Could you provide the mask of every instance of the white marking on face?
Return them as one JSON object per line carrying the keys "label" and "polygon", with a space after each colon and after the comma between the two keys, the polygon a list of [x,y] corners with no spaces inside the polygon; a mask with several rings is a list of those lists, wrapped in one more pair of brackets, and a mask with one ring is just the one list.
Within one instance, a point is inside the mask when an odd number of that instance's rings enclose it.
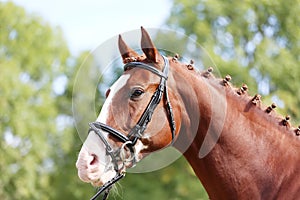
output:
{"label": "white marking on face", "polygon": [[[130,74],[124,74],[126,75],[122,75],[110,88],[110,92],[102,107],[101,111],[97,119],[97,121],[104,123],[107,123],[107,119],[110,111],[109,109],[110,105],[111,107],[112,101],[115,96],[127,83],[130,77]],[[139,140],[138,140],[135,146],[135,157],[136,161],[140,161],[141,160],[143,156],[141,153],[141,151],[147,148],[147,146],[144,146],[143,143]],[[104,132],[102,132],[105,134],[108,134]]]}
{"label": "white marking on face", "polygon": [[[112,179],[116,174],[113,168],[110,157],[106,155],[106,148],[104,144],[100,139],[97,134],[93,131],[91,131],[83,145],[78,157],[76,165],[78,169],[78,174],[81,179],[86,182],[90,182],[96,186],[100,186],[105,183]],[[103,106],[100,114],[97,120],[105,124],[108,117],[109,112],[109,108],[115,95],[119,90],[125,86],[127,82],[130,77],[129,73],[128,75],[123,75],[112,85],[110,93]],[[103,131],[103,133],[107,138],[107,133]]]}
{"label": "white marking on face", "polygon": [[107,99],[106,99],[102,108],[100,114],[97,119],[97,121],[104,123],[106,123],[107,118],[109,113],[109,106],[110,106],[115,95],[116,94],[117,94],[119,90],[125,86],[127,82],[130,77],[130,74],[124,74],[126,75],[122,75],[112,86],[111,85],[110,92]]}
{"label": "white marking on face", "polygon": [[142,150],[147,149],[148,146],[144,145],[139,139],[135,145],[135,156],[136,162],[139,162],[144,156],[141,152]]}

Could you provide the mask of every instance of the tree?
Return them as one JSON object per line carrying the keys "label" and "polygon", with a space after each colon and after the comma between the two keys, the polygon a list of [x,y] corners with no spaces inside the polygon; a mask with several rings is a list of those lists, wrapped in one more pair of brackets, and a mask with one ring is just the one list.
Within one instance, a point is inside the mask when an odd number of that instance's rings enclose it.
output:
{"label": "tree", "polygon": [[[81,144],[73,126],[71,107],[70,85],[69,78],[82,60],[72,58],[65,41],[59,28],[53,28],[37,16],[29,15],[21,8],[10,2],[6,3],[0,2],[0,106],[0,195],[0,199],[56,199],[68,197],[82,199],[85,186],[77,179],[75,165],[76,157]],[[76,186],[80,186],[84,190],[73,192]]]}
{"label": "tree", "polygon": [[233,1],[229,0],[225,1],[202,1],[174,0],[174,4],[171,15],[168,21],[168,25],[175,29],[182,28],[187,35],[191,35],[196,37],[198,42],[206,48],[223,74],[231,73],[236,84],[240,84],[244,81],[251,86],[252,93],[258,92],[265,96],[265,103],[270,103],[274,101],[279,105],[281,113],[291,115],[298,121],[300,121],[299,109],[300,105],[300,97],[297,89],[300,85],[298,78],[300,74],[300,68],[297,66],[299,62],[299,44],[300,19],[296,16],[300,9],[299,0],[290,5],[284,1]]}

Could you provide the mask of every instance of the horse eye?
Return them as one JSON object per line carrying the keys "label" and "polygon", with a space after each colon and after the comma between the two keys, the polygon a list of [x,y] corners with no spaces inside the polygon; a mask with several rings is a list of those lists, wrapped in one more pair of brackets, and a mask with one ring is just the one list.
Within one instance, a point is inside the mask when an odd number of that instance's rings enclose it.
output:
{"label": "horse eye", "polygon": [[144,91],[141,89],[134,89],[131,94],[130,97],[132,100],[133,100],[139,97],[143,94],[144,94]]}

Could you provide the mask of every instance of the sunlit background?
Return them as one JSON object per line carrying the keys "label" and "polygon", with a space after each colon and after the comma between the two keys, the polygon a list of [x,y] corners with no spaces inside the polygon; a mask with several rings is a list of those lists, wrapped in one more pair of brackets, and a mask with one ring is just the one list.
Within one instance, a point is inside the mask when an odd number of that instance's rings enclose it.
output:
{"label": "sunlit background", "polygon": [[[196,41],[204,48],[214,61],[221,76],[231,75],[233,84],[239,87],[244,83],[248,84],[250,95],[263,94],[263,103],[270,106],[273,101],[278,105],[277,112],[283,115],[289,114],[295,127],[300,121],[299,109],[300,105],[300,69],[299,65],[300,57],[300,25],[300,2],[297,0],[290,4],[285,1],[245,1],[163,0],[140,1],[136,0],[119,1],[115,0],[80,0],[76,1],[62,0],[16,0],[10,1],[0,0],[0,180],[0,200],[37,199],[89,199],[96,190],[91,185],[81,182],[77,176],[75,164],[82,142],[74,125],[74,118],[72,110],[73,88],[77,73],[83,63],[92,65],[93,60],[86,59],[91,51],[118,34],[141,28],[164,28],[182,33]],[[110,199],[166,199],[170,200],[191,199],[209,199],[200,182],[184,158],[180,159],[163,169],[151,173],[129,174],[118,185]],[[177,49],[183,55],[195,57],[201,53],[196,50],[191,51],[186,40],[170,34],[155,38],[154,42],[168,49]],[[104,94],[99,90],[95,99],[100,104]],[[90,105],[84,103],[80,109],[84,113]],[[87,81],[81,80],[81,87],[88,88]],[[102,79],[96,78],[96,84],[105,84]],[[92,79],[94,74],[87,74],[87,79]],[[84,94],[74,94],[78,99]],[[82,125],[87,128],[87,123]]]}
{"label": "sunlit background", "polygon": [[156,28],[163,26],[165,21],[169,16],[172,3],[168,0],[161,1],[159,0],[155,0],[144,2],[137,0],[124,1],[112,0],[81,0],[77,1],[65,0],[52,0],[54,1],[46,0],[41,1],[35,0],[14,0],[13,2],[18,5],[23,6],[29,13],[41,16],[53,26],[59,26],[63,31],[66,40],[72,53],[77,54],[84,50],[91,50],[95,48],[104,41],[120,33],[139,28],[141,26]]}

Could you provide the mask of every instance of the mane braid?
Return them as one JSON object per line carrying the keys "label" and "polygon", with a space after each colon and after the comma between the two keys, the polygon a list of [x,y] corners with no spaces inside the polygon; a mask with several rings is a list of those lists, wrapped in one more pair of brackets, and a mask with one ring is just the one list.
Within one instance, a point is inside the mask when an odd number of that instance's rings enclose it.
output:
{"label": "mane braid", "polygon": [[[210,67],[206,70],[201,72],[197,72],[197,74],[205,78],[210,85],[216,88],[220,88],[221,85],[225,89],[227,94],[229,94],[230,98],[239,98],[239,101],[243,101],[243,102],[247,107],[252,108],[254,112],[260,112],[260,115],[268,121],[272,123],[276,126],[281,130],[289,133],[295,136],[300,136],[300,125],[296,128],[291,125],[290,120],[290,116],[283,117],[278,114],[275,110],[277,104],[274,103],[269,106],[265,106],[262,104],[261,97],[258,93],[254,96],[249,95],[248,91],[248,87],[245,83],[239,88],[233,86],[230,82],[232,76],[226,75],[224,79],[216,78],[213,74],[213,69],[214,68]],[[189,67],[190,63],[186,66],[190,71]]]}

